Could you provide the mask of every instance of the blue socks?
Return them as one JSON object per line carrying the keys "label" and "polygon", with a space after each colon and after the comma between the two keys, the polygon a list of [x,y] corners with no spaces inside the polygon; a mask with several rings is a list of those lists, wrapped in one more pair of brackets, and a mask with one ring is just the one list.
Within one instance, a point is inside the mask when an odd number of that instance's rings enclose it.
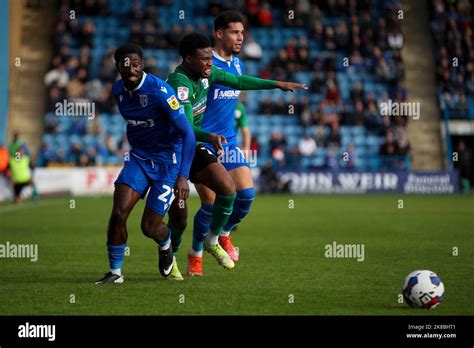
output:
{"label": "blue socks", "polygon": [[171,230],[168,226],[168,233],[167,237],[163,240],[157,240],[158,245],[159,245],[162,250],[165,250],[169,248],[171,244]]}
{"label": "blue socks", "polygon": [[237,224],[249,213],[251,205],[255,197],[255,190],[252,186],[252,188],[248,188],[237,192],[237,196],[234,202],[233,211],[228,221],[223,230],[227,232],[231,231],[236,224]]}
{"label": "blue socks", "polygon": [[107,244],[107,246],[109,261],[110,269],[113,270],[117,270],[122,268],[124,257],[125,252],[126,244],[118,245],[111,245]]}
{"label": "blue socks", "polygon": [[194,225],[193,234],[192,249],[196,251],[203,251],[203,243],[210,229],[212,217],[213,204],[202,204],[201,207],[196,214],[194,218]]}

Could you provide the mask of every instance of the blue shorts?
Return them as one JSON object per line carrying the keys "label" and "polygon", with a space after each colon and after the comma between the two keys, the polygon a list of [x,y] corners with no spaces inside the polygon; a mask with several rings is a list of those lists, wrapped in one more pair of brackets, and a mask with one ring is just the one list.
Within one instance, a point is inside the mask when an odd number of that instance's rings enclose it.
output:
{"label": "blue shorts", "polygon": [[218,162],[222,164],[226,169],[228,171],[244,166],[251,168],[244,155],[240,149],[237,145],[227,145],[223,144],[224,153],[220,155],[217,154],[212,144],[206,143],[202,143],[202,145],[211,151],[217,158]]}
{"label": "blue shorts", "polygon": [[178,176],[180,167],[179,163],[175,164],[160,164],[144,158],[138,157],[132,153],[129,160],[125,162],[125,164],[114,184],[125,184],[141,195],[143,200],[149,188],[150,190],[147,199],[146,206],[157,214],[164,217],[169,209],[174,198],[173,188]]}

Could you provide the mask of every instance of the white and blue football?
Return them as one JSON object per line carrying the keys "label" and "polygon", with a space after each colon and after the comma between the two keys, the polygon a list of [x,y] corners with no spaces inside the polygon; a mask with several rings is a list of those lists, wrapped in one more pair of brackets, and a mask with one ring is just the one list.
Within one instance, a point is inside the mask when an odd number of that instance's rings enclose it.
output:
{"label": "white and blue football", "polygon": [[436,273],[428,270],[417,270],[412,272],[406,277],[403,288],[403,296],[406,303],[412,307],[429,309],[437,307],[443,299],[444,289],[444,285],[443,283]]}

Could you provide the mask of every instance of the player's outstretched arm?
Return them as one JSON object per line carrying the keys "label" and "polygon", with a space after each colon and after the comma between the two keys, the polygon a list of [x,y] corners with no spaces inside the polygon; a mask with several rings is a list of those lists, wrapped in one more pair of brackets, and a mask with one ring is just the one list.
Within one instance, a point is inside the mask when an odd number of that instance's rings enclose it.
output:
{"label": "player's outstretched arm", "polygon": [[246,75],[236,75],[222,70],[213,66],[212,69],[212,79],[211,83],[216,83],[241,90],[250,90],[273,89],[278,88],[285,91],[293,91],[297,89],[308,89],[306,85],[298,83],[292,82],[287,82],[264,79],[259,78]]}

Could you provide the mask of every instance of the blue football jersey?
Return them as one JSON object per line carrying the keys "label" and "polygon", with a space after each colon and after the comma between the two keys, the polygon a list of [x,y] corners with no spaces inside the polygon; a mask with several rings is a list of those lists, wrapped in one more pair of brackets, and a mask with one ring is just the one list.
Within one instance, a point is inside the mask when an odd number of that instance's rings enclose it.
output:
{"label": "blue football jersey", "polygon": [[[209,132],[225,136],[229,145],[237,145],[237,141],[235,125],[235,116],[234,111],[241,91],[225,86],[213,83],[210,87],[208,92],[206,109],[202,123],[202,129]],[[229,62],[225,60],[213,51],[213,65],[227,72],[237,75],[242,75],[244,70],[243,62],[237,57],[233,56]]]}
{"label": "blue football jersey", "polygon": [[132,91],[127,90],[123,85],[122,80],[116,81],[113,86],[112,92],[117,102],[121,114],[127,123],[127,134],[128,140],[132,148],[132,153],[144,158],[163,163],[177,163],[181,161],[182,145],[182,138],[175,127],[171,123],[170,117],[176,118],[185,112],[179,104],[175,95],[173,88],[164,81],[153,75],[144,73],[142,80],[138,86]]}

